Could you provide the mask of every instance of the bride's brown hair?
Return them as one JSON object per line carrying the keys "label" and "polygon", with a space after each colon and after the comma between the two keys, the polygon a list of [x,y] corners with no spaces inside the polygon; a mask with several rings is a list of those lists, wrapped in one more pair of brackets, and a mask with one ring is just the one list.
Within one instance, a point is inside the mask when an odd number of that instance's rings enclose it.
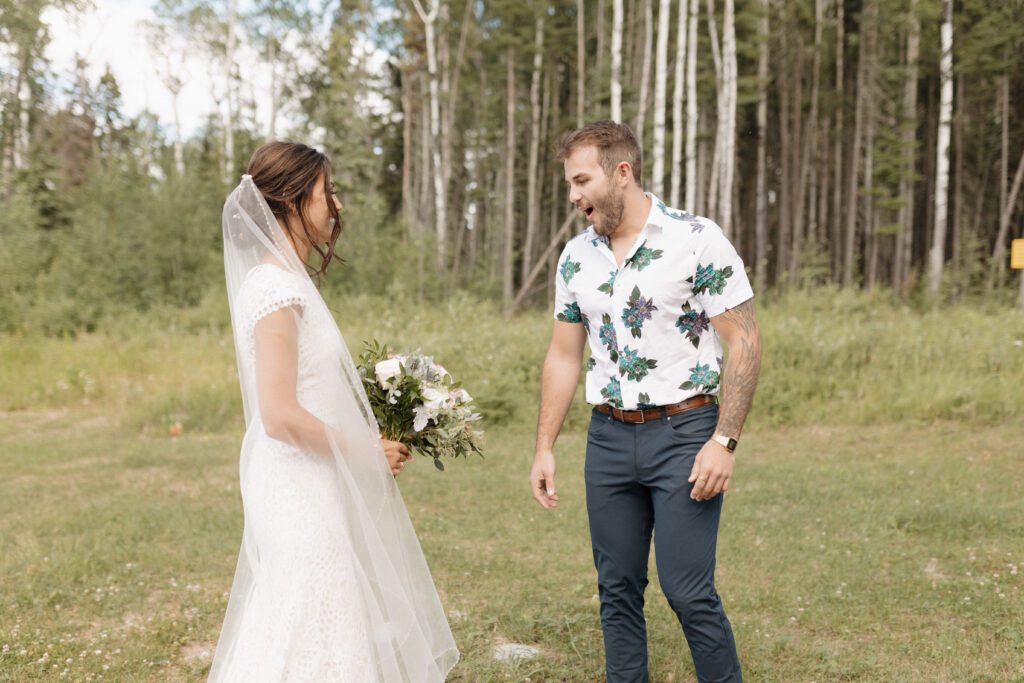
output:
{"label": "bride's brown hair", "polygon": [[[307,266],[318,279],[326,273],[328,266],[335,256],[335,244],[342,230],[342,226],[338,210],[331,198],[331,162],[326,155],[304,144],[284,141],[275,141],[264,144],[255,151],[249,161],[247,170],[257,188],[263,195],[270,209],[286,231],[292,231],[287,219],[292,210],[299,216],[305,240],[321,257],[321,264],[317,270]],[[322,182],[330,214],[335,220],[330,238],[324,247],[318,244],[315,238],[316,231],[305,213],[318,181]],[[290,235],[293,240],[300,236]]]}

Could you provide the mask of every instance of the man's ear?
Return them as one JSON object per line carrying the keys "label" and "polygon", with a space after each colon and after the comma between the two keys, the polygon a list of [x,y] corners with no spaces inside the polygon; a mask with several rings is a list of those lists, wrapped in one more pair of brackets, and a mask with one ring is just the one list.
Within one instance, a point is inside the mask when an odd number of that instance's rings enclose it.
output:
{"label": "man's ear", "polygon": [[616,182],[621,186],[619,187],[624,188],[631,182],[633,175],[631,165],[625,161],[621,161],[616,168]]}

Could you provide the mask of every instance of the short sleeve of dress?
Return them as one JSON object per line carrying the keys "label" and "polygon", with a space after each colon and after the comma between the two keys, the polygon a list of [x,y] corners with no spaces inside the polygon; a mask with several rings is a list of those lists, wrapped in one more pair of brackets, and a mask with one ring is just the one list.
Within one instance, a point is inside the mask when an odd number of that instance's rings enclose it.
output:
{"label": "short sleeve of dress", "polygon": [[252,269],[243,284],[240,299],[240,303],[244,308],[248,328],[253,329],[259,320],[283,308],[295,306],[303,309],[308,303],[308,296],[303,290],[302,283],[297,276],[287,272],[273,265],[263,264]]}
{"label": "short sleeve of dress", "polygon": [[753,292],[741,258],[719,227],[710,222],[701,232],[701,245],[697,250],[697,259],[694,272],[687,281],[691,283],[694,296],[709,317],[713,317],[744,302],[753,297]]}
{"label": "short sleeve of dress", "polygon": [[569,288],[569,284],[574,274],[580,271],[580,262],[573,260],[571,253],[572,240],[563,249],[558,261],[559,265],[556,273],[554,318],[559,321],[573,323],[583,323],[582,313],[575,296]]}

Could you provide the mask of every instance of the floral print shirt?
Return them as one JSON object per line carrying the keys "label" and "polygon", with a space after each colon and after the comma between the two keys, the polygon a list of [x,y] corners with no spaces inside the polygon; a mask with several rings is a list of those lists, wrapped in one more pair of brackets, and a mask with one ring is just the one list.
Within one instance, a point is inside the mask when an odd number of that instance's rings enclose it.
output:
{"label": "floral print shirt", "polygon": [[722,370],[722,345],[710,319],[754,296],[741,259],[718,225],[708,219],[670,208],[650,193],[652,207],[646,223],[619,268],[607,239],[596,233],[592,226],[569,241],[560,255],[556,283],[555,320],[584,325],[592,354],[587,364],[586,399],[590,404],[607,404],[626,410],[673,404],[699,394],[718,394]]}

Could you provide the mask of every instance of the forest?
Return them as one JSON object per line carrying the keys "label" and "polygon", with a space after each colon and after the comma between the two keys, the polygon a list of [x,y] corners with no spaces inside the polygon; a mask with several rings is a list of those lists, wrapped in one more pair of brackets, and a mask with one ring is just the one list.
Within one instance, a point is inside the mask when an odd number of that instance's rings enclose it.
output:
{"label": "forest", "polygon": [[[1024,92],[1024,3],[1019,0],[659,0],[327,2],[288,0],[158,0],[138,30],[161,65],[151,80],[171,95],[171,111],[126,113],[117,78],[109,67],[97,78],[81,56],[71,73],[60,73],[46,60],[50,15],[90,12],[87,0],[1,0],[0,10],[0,329],[60,334],[92,329],[122,312],[193,307],[221,296],[220,213],[223,198],[243,173],[250,152],[269,138],[307,141],[329,154],[346,213],[332,288],[439,301],[462,289],[509,312],[548,304],[556,257],[565,239],[586,227],[570,206],[554,146],[564,131],[604,117],[629,123],[642,143],[644,186],[669,204],[716,220],[737,247],[759,291],[769,295],[836,287],[887,292],[894,301],[926,306],[973,299],[1024,306],[1024,278],[1009,268],[1009,241],[1023,236]],[[201,127],[186,131],[177,113],[186,57],[200,58],[209,70],[208,113]]]}

